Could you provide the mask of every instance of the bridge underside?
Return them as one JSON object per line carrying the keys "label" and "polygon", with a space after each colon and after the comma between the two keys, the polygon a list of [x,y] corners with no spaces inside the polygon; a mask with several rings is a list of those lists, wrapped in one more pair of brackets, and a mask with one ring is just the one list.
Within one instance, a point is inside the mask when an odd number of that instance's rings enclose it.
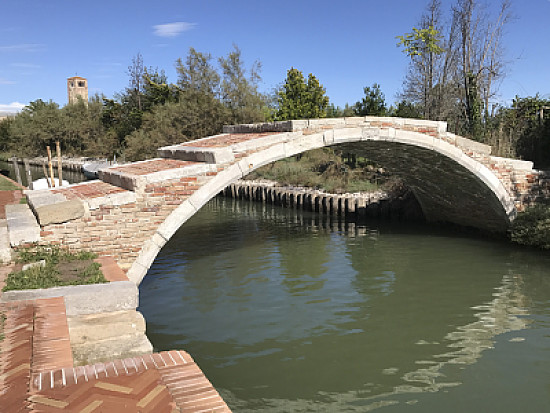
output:
{"label": "bridge underside", "polygon": [[440,221],[453,223],[464,226],[473,227],[492,232],[505,232],[510,222],[500,200],[496,197],[494,192],[470,171],[451,159],[439,153],[429,149],[393,142],[372,142],[367,141],[356,144],[346,144],[345,147],[350,151],[373,161],[401,178],[405,185],[411,189],[420,204],[426,220],[434,222]]}

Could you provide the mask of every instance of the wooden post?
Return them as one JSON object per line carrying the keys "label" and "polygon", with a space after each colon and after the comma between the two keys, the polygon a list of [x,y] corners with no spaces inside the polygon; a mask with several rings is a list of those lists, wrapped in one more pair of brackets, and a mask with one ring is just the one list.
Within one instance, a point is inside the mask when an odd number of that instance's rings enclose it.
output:
{"label": "wooden post", "polygon": [[55,187],[55,179],[53,171],[52,158],[50,147],[51,146],[47,146],[48,164],[52,187]]}
{"label": "wooden post", "polygon": [[44,161],[42,164],[44,176],[47,182],[48,187],[51,188],[51,184],[49,179],[48,176],[46,168]]}
{"label": "wooden post", "polygon": [[18,159],[14,156],[13,155],[11,159],[15,171],[16,177],[17,182],[22,186],[23,186],[19,168],[17,160]]}
{"label": "wooden post", "polygon": [[27,186],[31,191],[33,189],[32,176],[30,168],[29,161],[27,158],[23,158],[24,167],[26,176]]}
{"label": "wooden post", "polygon": [[63,185],[62,176],[62,160],[61,155],[60,142],[58,141],[56,141],[56,149],[58,161],[58,172],[59,186],[61,186]]}

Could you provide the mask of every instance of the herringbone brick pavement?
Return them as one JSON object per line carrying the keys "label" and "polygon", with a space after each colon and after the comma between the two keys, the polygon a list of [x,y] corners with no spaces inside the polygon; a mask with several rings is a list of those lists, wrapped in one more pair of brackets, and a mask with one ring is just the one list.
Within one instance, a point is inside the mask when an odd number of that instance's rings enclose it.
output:
{"label": "herringbone brick pavement", "polygon": [[63,298],[51,299],[0,304],[0,413],[33,412],[80,412],[84,413],[115,412],[168,412],[230,412],[228,407],[188,353],[181,351],[169,351],[91,365],[73,367]]}

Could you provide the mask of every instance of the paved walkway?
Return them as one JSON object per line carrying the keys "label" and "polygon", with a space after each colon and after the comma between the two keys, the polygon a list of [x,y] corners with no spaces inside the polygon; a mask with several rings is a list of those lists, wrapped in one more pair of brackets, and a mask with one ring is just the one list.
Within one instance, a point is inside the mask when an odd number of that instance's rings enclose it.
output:
{"label": "paved walkway", "polygon": [[[230,412],[229,408],[188,353],[181,351],[170,351],[85,366],[74,366],[63,297],[0,304],[0,413],[31,412],[80,412],[84,413],[101,412]],[[101,256],[102,269],[110,281],[128,280],[112,258]],[[18,203],[23,193],[19,191],[0,191],[0,219],[5,219],[4,207],[9,204]],[[14,268],[12,264],[0,266],[0,296],[6,277]]]}
{"label": "paved walkway", "polygon": [[73,366],[73,362],[63,297],[0,304],[0,384],[0,412],[86,412],[230,412],[229,408],[190,356],[185,351],[170,351],[85,366]]}

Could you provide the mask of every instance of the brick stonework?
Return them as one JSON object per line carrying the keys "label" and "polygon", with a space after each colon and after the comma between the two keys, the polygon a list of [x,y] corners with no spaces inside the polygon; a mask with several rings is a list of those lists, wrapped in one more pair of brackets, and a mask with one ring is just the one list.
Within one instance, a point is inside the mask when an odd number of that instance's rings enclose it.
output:
{"label": "brick stonework", "polygon": [[550,179],[543,172],[534,170],[528,162],[490,156],[490,147],[446,132],[446,123],[396,118],[357,117],[353,118],[305,120],[223,127],[226,133],[159,149],[160,158],[110,168],[99,173],[102,181],[95,181],[28,195],[30,204],[39,216],[42,205],[78,200],[84,204],[84,214],[78,218],[41,227],[41,244],[58,244],[73,250],[88,250],[113,257],[132,281],[139,283],[160,249],[176,230],[206,202],[230,184],[255,169],[276,160],[319,147],[342,144],[367,155],[401,176],[412,189],[428,219],[449,221],[490,230],[504,231],[517,212],[549,195]]}

